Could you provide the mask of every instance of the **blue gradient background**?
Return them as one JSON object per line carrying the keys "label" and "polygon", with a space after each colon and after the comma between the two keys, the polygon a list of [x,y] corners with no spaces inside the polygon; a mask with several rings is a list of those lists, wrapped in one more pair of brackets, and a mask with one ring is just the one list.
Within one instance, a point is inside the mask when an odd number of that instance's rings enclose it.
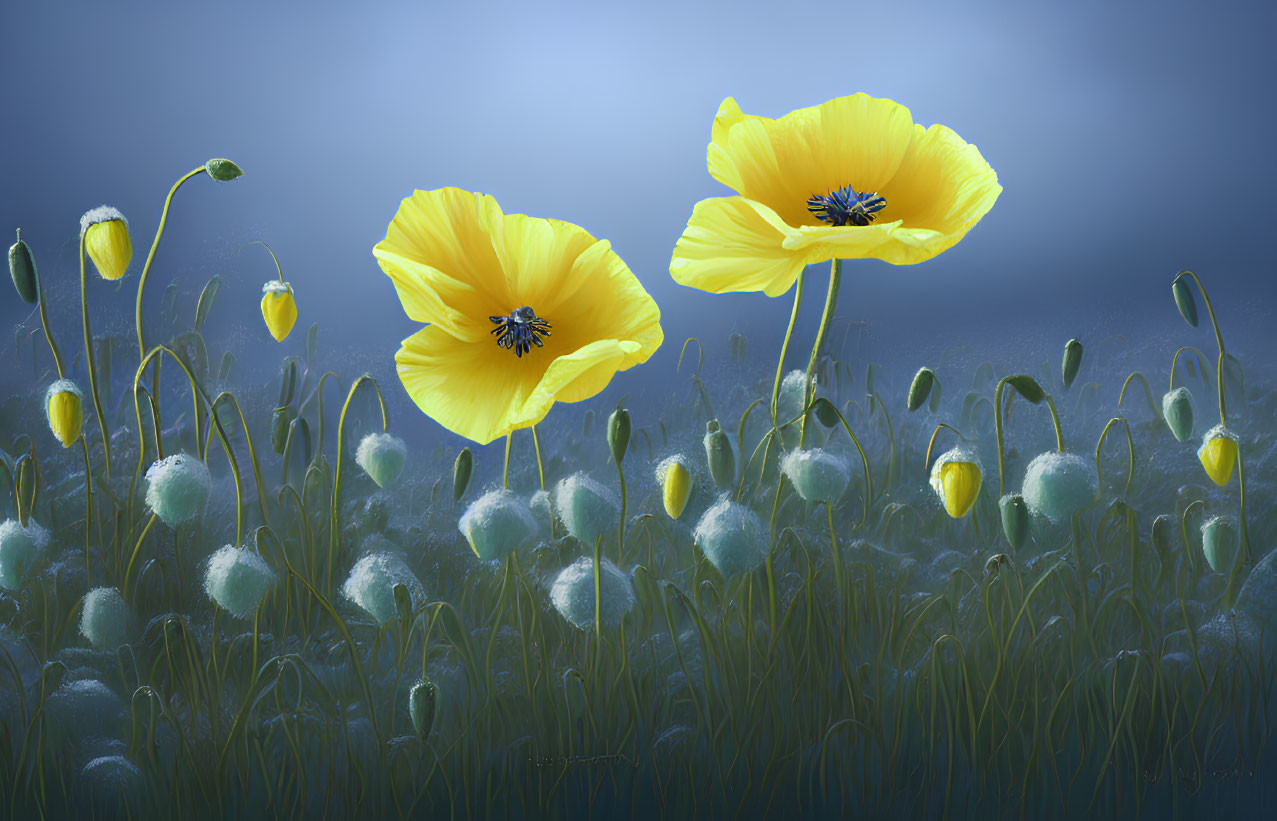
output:
{"label": "blue gradient background", "polygon": [[[971,343],[979,356],[1034,367],[1045,357],[1056,363],[1064,340],[1167,335],[1213,350],[1208,328],[1186,329],[1175,314],[1167,287],[1178,268],[1196,269],[1210,288],[1230,344],[1250,367],[1271,362],[1275,285],[1269,252],[1275,217],[1273,6],[1259,3],[733,3],[673,4],[223,4],[216,10],[179,4],[4,4],[0,17],[4,111],[0,230],[21,226],[37,254],[63,348],[80,347],[75,242],[81,212],[106,201],[132,219],[136,257],[123,286],[91,282],[95,332],[131,335],[133,290],[167,189],[180,174],[214,155],[233,158],[247,174],[231,185],[196,178],[180,191],[148,290],[147,305],[158,305],[168,281],[179,280],[187,306],[212,273],[225,278],[209,337],[225,334],[247,374],[301,348],[306,326],[320,322],[325,350],[380,375],[403,404],[391,361],[400,340],[415,330],[370,254],[402,198],[416,188],[455,186],[494,194],[506,210],[571,220],[611,242],[661,304],[667,344],[650,365],[619,376],[608,395],[643,391],[668,378],[684,337],[705,336],[713,368],[732,329],[748,331],[752,351],[772,367],[790,301],[757,295],[712,296],[677,286],[668,275],[669,254],[695,201],[727,192],[705,172],[705,146],[718,102],[731,94],[747,112],[772,116],[860,90],[908,104],[918,123],[943,122],[980,147],[1006,189],[991,214],[954,249],[923,265],[898,267],[870,260],[847,265],[839,315],[868,321],[857,356],[899,357],[904,377],[951,342]],[[256,304],[273,267],[254,239],[270,241],[299,294],[299,329],[282,347],[270,347]],[[35,316],[4,286],[0,306],[2,327],[37,328]],[[30,370],[5,365],[0,390],[26,390]],[[803,312],[808,341],[821,305],[822,271]],[[6,331],[0,354],[11,356],[14,340]]]}

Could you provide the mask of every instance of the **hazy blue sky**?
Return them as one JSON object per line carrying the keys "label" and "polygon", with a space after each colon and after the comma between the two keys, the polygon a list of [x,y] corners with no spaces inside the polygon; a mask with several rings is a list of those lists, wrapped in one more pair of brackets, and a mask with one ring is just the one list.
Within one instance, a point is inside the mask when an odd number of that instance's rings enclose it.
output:
{"label": "hazy blue sky", "polygon": [[[213,155],[233,158],[247,175],[229,186],[197,178],[180,192],[155,270],[154,302],[174,276],[195,292],[213,272],[227,278],[215,317],[266,339],[257,311],[260,284],[274,273],[254,238],[271,242],[298,292],[302,329],[313,320],[383,364],[413,329],[370,253],[403,197],[415,189],[452,185],[494,194],[506,210],[568,219],[611,241],[663,307],[668,357],[687,334],[746,326],[761,344],[780,337],[789,301],[756,295],[717,298],[674,285],[667,272],[671,249],[697,199],[726,193],[705,171],[705,147],[717,104],[731,94],[747,112],[773,116],[859,90],[908,104],[918,123],[943,122],[980,147],[1006,189],[992,212],[957,248],[924,265],[848,264],[840,314],[870,320],[880,339],[937,339],[974,327],[1002,344],[1048,325],[1068,337],[1159,323],[1178,331],[1166,285],[1179,267],[1201,272],[1236,332],[1273,335],[1272,224],[1277,216],[1272,37],[1277,16],[1267,3],[840,2],[832,3],[416,3],[224,4],[220,11],[183,3],[4,3],[0,18],[4,111],[0,228],[23,227],[54,295],[76,298],[74,241],[81,212],[107,201],[133,219],[136,256],[130,279],[120,292],[93,282],[103,327],[128,332],[133,288],[167,188],[177,176]],[[54,306],[65,347],[76,343],[78,305]],[[5,328],[27,316],[6,285],[0,311]],[[807,310],[818,313],[820,285]],[[283,350],[301,350],[300,333]]]}

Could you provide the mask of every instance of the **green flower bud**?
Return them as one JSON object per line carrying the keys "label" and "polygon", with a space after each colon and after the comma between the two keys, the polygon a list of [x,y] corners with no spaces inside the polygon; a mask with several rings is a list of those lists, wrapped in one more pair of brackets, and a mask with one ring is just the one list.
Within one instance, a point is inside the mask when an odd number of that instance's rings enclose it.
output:
{"label": "green flower bud", "polygon": [[1070,340],[1066,343],[1062,363],[1062,372],[1063,385],[1066,391],[1074,380],[1081,364],[1083,353],[1083,345],[1075,338]]}
{"label": "green flower bud", "polygon": [[613,458],[619,466],[622,462],[627,450],[631,432],[630,418],[627,410],[619,407],[609,417],[607,437]]}
{"label": "green flower bud", "polygon": [[212,479],[204,463],[183,453],[179,453],[154,462],[147,470],[146,477],[148,484],[146,502],[153,512],[170,527],[197,518],[203,513],[212,485]]}
{"label": "green flower bud", "polygon": [[469,447],[464,447],[454,461],[453,480],[454,501],[458,501],[466,492],[473,470],[473,454]]}
{"label": "green flower bud", "polygon": [[392,589],[396,612],[400,621],[405,627],[410,623],[413,609],[411,594],[405,584],[401,583],[396,583]]}
{"label": "green flower bud", "polygon": [[207,161],[205,167],[206,173],[214,180],[220,182],[230,181],[242,176],[243,172],[234,162],[223,158],[215,158]]}
{"label": "green flower bud", "polygon": [[1173,530],[1175,526],[1175,518],[1168,514],[1161,514],[1154,519],[1151,530],[1151,540],[1155,553],[1164,566],[1169,566],[1172,560],[1171,551]]}
{"label": "green flower bud", "polygon": [[1186,277],[1181,276],[1176,278],[1172,285],[1172,292],[1177,307],[1181,315],[1190,326],[1198,327],[1198,315],[1194,296],[1188,286]]}
{"label": "green flower bud", "polygon": [[1232,568],[1238,554],[1239,538],[1236,520],[1227,516],[1217,516],[1203,523],[1201,530],[1203,552],[1212,570],[1218,573],[1228,573]]}
{"label": "green flower bud", "polygon": [[933,371],[923,366],[916,374],[912,382],[907,395],[907,409],[911,412],[917,410],[927,399],[935,379]]}
{"label": "green flower bud", "polygon": [[820,424],[827,428],[833,428],[838,424],[839,420],[837,411],[833,403],[823,396],[816,399],[813,405],[813,410],[816,417]]}
{"label": "green flower bud", "polygon": [[1003,530],[1008,543],[1013,550],[1019,550],[1024,544],[1028,537],[1030,521],[1029,509],[1022,495],[1013,493],[1003,496],[999,501],[999,505]]}
{"label": "green flower bud", "polygon": [[717,420],[711,420],[707,425],[707,432],[704,438],[704,445],[711,476],[716,486],[722,489],[730,488],[735,480],[735,458],[730,441],[726,433],[722,431]]}
{"label": "green flower bud", "polygon": [[1006,382],[1024,398],[1034,404],[1040,403],[1045,397],[1045,392],[1037,381],[1028,375],[1020,374],[1006,378]]}
{"label": "green flower bud", "polygon": [[437,689],[432,681],[425,679],[414,684],[410,690],[409,699],[409,712],[414,727],[419,737],[423,742],[427,739],[431,732],[436,711]]}
{"label": "green flower bud", "polygon": [[11,277],[15,287],[21,299],[28,304],[36,304],[39,295],[38,280],[38,274],[34,258],[29,246],[21,238],[20,228],[17,232],[17,241],[9,249],[9,265]]}
{"label": "green flower bud", "polygon": [[1181,442],[1185,441],[1192,435],[1193,425],[1193,411],[1191,395],[1188,389],[1183,386],[1165,394],[1162,401],[1162,408],[1164,417],[1171,431],[1177,440]]}

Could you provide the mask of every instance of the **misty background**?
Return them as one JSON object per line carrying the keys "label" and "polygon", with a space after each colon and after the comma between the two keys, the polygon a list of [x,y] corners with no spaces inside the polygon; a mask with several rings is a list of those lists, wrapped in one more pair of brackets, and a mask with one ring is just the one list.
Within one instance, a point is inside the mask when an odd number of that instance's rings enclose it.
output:
{"label": "misty background", "polygon": [[[759,375],[773,371],[791,300],[754,294],[714,296],[676,285],[667,273],[670,253],[696,200],[731,193],[706,173],[705,150],[718,103],[733,95],[747,113],[773,116],[860,90],[902,102],[923,125],[942,122],[979,147],[1005,188],[996,206],[959,246],[916,267],[861,260],[845,264],[837,351],[860,377],[870,358],[882,362],[897,388],[953,345],[966,352],[948,361],[963,386],[980,361],[1034,373],[1044,359],[1056,369],[1066,339],[1078,336],[1097,368],[1106,349],[1137,351],[1159,393],[1175,346],[1193,344],[1215,355],[1208,320],[1191,330],[1177,316],[1167,286],[1183,267],[1204,277],[1230,348],[1253,371],[1271,371],[1277,284],[1269,251],[1277,211],[1273,81],[1277,57],[1270,43],[1277,12],[1266,3],[703,3],[699,4],[313,3],[277,4],[5,3],[0,15],[4,126],[0,131],[0,232],[21,227],[39,262],[56,335],[67,359],[82,349],[76,247],[80,214],[104,202],[120,208],[131,220],[135,259],[121,285],[89,281],[94,333],[132,337],[133,298],[166,191],[179,176],[214,156],[234,159],[246,176],[224,185],[199,176],[179,190],[146,292],[151,312],[176,280],[185,317],[209,276],[224,279],[206,331],[213,369],[224,346],[239,357],[232,382],[262,386],[285,355],[302,353],[306,328],[320,323],[320,364],[338,370],[345,384],[364,369],[378,375],[402,436],[461,444],[411,406],[394,375],[393,355],[415,328],[371,254],[402,199],[414,190],[453,186],[493,194],[505,210],[568,220],[611,242],[661,306],[666,345],[648,364],[617,376],[598,403],[666,397],[682,341],[693,334],[706,342],[708,379],[738,379],[728,366],[727,334],[744,331]],[[0,397],[32,388],[31,365],[16,355],[15,338],[40,326],[7,284],[0,291]],[[280,346],[269,339],[259,313],[260,286],[275,275],[269,255],[252,240],[270,242],[297,294],[300,315],[294,334]],[[820,313],[826,273],[812,275],[792,366],[803,366]],[[1092,374],[1112,402],[1125,374]]]}

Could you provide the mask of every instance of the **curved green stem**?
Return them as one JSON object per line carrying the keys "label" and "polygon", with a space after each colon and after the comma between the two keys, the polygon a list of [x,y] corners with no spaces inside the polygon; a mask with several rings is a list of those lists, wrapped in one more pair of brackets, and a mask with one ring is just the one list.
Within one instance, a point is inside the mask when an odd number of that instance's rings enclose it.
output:
{"label": "curved green stem", "polygon": [[506,435],[504,452],[503,473],[503,487],[509,490],[509,469],[513,431]]}
{"label": "curved green stem", "polygon": [[774,382],[770,408],[773,428],[777,427],[778,404],[779,394],[784,372],[784,365],[788,346],[795,328],[801,305],[805,272],[799,274],[796,282],[794,299],[788,326],[783,341]]}
{"label": "curved green stem", "polygon": [[86,356],[86,362],[89,378],[90,390],[103,441],[104,455],[104,475],[109,479],[111,466],[110,443],[97,384],[96,370],[87,302],[87,283],[85,259],[85,232],[81,231],[79,243],[79,259],[83,330]]}
{"label": "curved green stem", "polygon": [[831,263],[830,279],[821,320],[809,359],[804,386],[803,416],[800,425],[800,435],[799,448],[805,446],[806,438],[808,413],[814,393],[813,379],[820,351],[828,330],[836,305],[841,279],[841,260],[835,258]]}
{"label": "curved green stem", "polygon": [[140,276],[135,308],[135,323],[140,357],[147,355],[142,329],[142,303],[144,290],[159,244],[164,232],[171,203],[176,192],[181,185],[191,178],[205,171],[206,166],[202,164],[179,178],[172,186],[165,200],[158,227]]}
{"label": "curved green stem", "polygon": [[1225,348],[1220,329],[1209,297],[1206,290],[1195,273],[1186,270],[1179,272],[1173,281],[1172,285],[1186,275],[1192,278],[1203,297],[1216,339],[1219,355],[1216,376],[1219,409],[1220,413],[1220,424],[1226,426],[1225,399],[1223,377],[1223,365],[1225,354]]}
{"label": "curved green stem", "polygon": [[[1117,407],[1121,409],[1125,394],[1132,381],[1138,378],[1144,389],[1147,402],[1155,418],[1162,419],[1162,414],[1154,398],[1148,379],[1139,371],[1134,371],[1126,379],[1120,392]],[[1173,390],[1173,369],[1172,367],[1172,381],[1171,390]]]}
{"label": "curved green stem", "polygon": [[1057,444],[1057,452],[1063,453],[1065,448],[1062,434],[1062,430],[1059,418],[1051,396],[1048,393],[1045,397],[1052,420]]}
{"label": "curved green stem", "polygon": [[[51,351],[59,378],[64,378],[63,368],[60,353],[52,335],[47,316],[46,303],[43,292],[42,285],[37,269],[35,273],[39,313],[44,334]],[[20,229],[18,229],[18,240],[21,241]]]}
{"label": "curved green stem", "polygon": [[224,398],[229,400],[234,406],[240,419],[250,457],[250,463],[253,470],[259,503],[259,508],[264,525],[269,526],[270,522],[267,512],[264,492],[259,465],[248,427],[240,405],[234,395],[224,390],[215,397],[212,403],[210,413],[215,415],[217,406]]}
{"label": "curved green stem", "polygon": [[945,423],[939,423],[935,428],[930,438],[924,461],[924,472],[928,471],[931,460],[931,455],[933,451],[934,443],[941,429],[947,429],[954,433],[964,442],[969,441],[957,429]]}
{"label": "curved green stem", "polygon": [[333,568],[340,534],[338,521],[341,474],[344,458],[344,422],[355,393],[359,386],[365,382],[371,383],[377,396],[381,411],[383,432],[388,429],[388,415],[385,403],[375,379],[369,374],[364,374],[354,381],[349,391],[339,418],[337,445],[337,456],[334,471],[330,526],[329,550],[326,575],[326,589],[331,589]]}
{"label": "curved green stem", "polygon": [[1123,498],[1130,499],[1130,490],[1135,470],[1135,456],[1133,440],[1128,421],[1122,417],[1113,417],[1104,427],[1096,445],[1095,456],[1097,475],[1097,487],[1103,488],[1100,460],[1101,448],[1113,423],[1121,422],[1125,429],[1128,448],[1128,476],[1125,486]]}
{"label": "curved green stem", "polygon": [[[540,488],[543,492],[545,489],[545,479],[542,461],[541,451],[539,443],[539,439],[535,425],[531,425],[531,429],[536,457],[538,470],[538,475]],[[650,438],[649,440],[649,452],[650,450]]]}

